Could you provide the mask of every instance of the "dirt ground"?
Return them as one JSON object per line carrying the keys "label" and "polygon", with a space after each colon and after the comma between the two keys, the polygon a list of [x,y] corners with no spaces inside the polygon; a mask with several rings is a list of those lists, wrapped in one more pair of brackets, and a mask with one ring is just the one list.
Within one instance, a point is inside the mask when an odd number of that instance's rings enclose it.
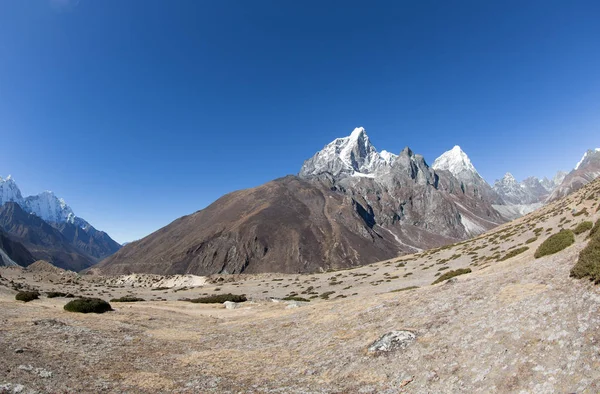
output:
{"label": "dirt ground", "polygon": [[[587,281],[569,278],[569,273],[586,241],[586,233],[577,236],[575,244],[556,254],[536,259],[532,255],[541,242],[560,228],[572,228],[583,220],[600,220],[597,210],[599,185],[596,181],[580,192],[472,240],[463,243],[350,270],[309,275],[265,275],[203,278],[159,283],[188,284],[156,290],[159,278],[144,275],[134,281],[63,273],[35,272],[12,268],[0,268],[0,393],[102,393],[173,393],[497,393],[516,392],[531,393],[600,393],[600,288]],[[44,297],[28,303],[15,301],[15,286],[46,291],[57,290],[108,299],[132,293],[147,300],[140,303],[111,303],[115,311],[99,315],[70,313],[62,309],[68,299]],[[387,353],[368,352],[369,344],[392,330],[406,330],[416,334],[416,341]],[[226,309],[220,304],[195,304],[178,299],[230,292],[247,295],[250,301],[238,305],[238,309]],[[436,285],[430,283],[445,271],[469,267],[473,272]],[[271,300],[292,294],[311,300],[305,304]],[[508,252],[525,246],[529,249],[503,261]],[[413,285],[419,288],[393,292]],[[322,294],[332,291],[328,299]]]}

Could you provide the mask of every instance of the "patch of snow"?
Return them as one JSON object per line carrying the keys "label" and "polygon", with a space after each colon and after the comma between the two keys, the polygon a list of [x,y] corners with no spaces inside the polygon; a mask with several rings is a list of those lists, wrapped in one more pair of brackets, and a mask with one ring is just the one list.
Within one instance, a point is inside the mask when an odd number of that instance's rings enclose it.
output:
{"label": "patch of snow", "polygon": [[397,235],[390,230],[384,227],[380,226],[379,227],[385,230],[391,234],[399,245],[407,247],[414,250],[418,252],[422,252],[424,250],[414,246],[404,243]]}
{"label": "patch of snow", "polygon": [[351,175],[354,177],[360,177],[371,178],[375,178],[375,174],[368,174],[357,172],[355,172]]}
{"label": "patch of snow", "polygon": [[389,165],[391,165],[395,160],[398,156],[386,150],[382,150],[380,153],[380,156],[383,160],[385,162]]}
{"label": "patch of snow", "polygon": [[478,224],[465,217],[465,216],[461,214],[461,222],[464,227],[469,235],[477,235],[482,233],[486,231],[486,229]]}
{"label": "patch of snow", "polygon": [[8,266],[20,266],[10,258],[3,249],[0,248],[0,256],[4,262],[5,265]]}
{"label": "patch of snow", "polygon": [[505,218],[511,220],[521,217],[542,207],[545,204],[541,203],[525,204],[516,204],[498,205],[494,204],[491,206]]}

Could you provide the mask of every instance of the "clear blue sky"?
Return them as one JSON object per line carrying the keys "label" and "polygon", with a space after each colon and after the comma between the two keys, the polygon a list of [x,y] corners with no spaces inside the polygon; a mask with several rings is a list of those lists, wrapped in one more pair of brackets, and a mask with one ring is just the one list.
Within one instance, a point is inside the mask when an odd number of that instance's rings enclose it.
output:
{"label": "clear blue sky", "polygon": [[77,214],[122,242],[140,238],[180,216],[201,209],[226,192],[258,185],[286,174],[297,173],[303,161],[336,137],[348,135],[355,126],[364,126],[376,147],[398,153],[407,144],[431,163],[439,154],[459,143],[489,183],[510,171],[519,179],[530,175],[549,176],[559,169],[571,169],[587,148],[600,147],[600,1],[404,1],[186,0],[170,1],[138,0],[2,0],[0,8],[0,176],[13,175],[26,195],[50,189],[66,199]]}

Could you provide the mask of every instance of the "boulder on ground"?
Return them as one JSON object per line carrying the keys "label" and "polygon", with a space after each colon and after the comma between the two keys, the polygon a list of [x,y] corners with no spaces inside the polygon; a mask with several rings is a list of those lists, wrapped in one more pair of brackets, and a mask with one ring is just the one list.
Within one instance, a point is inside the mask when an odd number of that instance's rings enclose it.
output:
{"label": "boulder on ground", "polygon": [[368,347],[368,352],[388,352],[393,351],[399,349],[404,349],[414,342],[416,338],[415,334],[409,331],[402,330],[388,332],[382,336]]}

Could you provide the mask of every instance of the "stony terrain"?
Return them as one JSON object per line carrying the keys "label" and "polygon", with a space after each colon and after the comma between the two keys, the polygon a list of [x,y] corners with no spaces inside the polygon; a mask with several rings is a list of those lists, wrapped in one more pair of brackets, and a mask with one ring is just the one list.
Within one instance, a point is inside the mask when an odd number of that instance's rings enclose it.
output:
{"label": "stony terrain", "polygon": [[128,274],[132,272],[158,274],[194,274],[199,275],[277,272],[294,273],[309,273],[324,269],[347,269],[462,240],[482,233],[507,221],[492,206],[499,198],[477,172],[465,153],[458,147],[444,153],[431,168],[422,155],[416,154],[407,147],[397,155],[376,151],[363,128],[356,128],[350,136],[336,139],[304,163],[298,176],[286,176],[254,188],[229,193],[200,211],[180,218],[142,239],[131,243],[93,267],[93,272],[108,275]]}
{"label": "stony terrain", "polygon": [[[108,277],[5,267],[0,270],[0,392],[102,392],[279,393],[520,392],[535,393],[600,392],[600,288],[587,281],[569,278],[569,272],[586,243],[587,231],[576,236],[575,244],[556,254],[536,259],[532,256],[541,242],[562,228],[569,229],[584,221],[600,220],[600,181],[596,180],[571,195],[469,241],[353,269],[307,275],[260,274],[165,278],[160,276]],[[45,298],[26,303],[14,300],[17,287],[46,291],[55,290],[110,299],[128,294],[144,298],[144,302],[111,304],[116,311],[98,315],[82,315],[64,311],[65,298]],[[228,292],[247,295],[250,300],[227,310],[220,304],[196,304],[177,300]],[[440,275],[459,268],[470,268],[472,272],[431,286]],[[309,303],[276,300],[293,294],[309,299]]]}

